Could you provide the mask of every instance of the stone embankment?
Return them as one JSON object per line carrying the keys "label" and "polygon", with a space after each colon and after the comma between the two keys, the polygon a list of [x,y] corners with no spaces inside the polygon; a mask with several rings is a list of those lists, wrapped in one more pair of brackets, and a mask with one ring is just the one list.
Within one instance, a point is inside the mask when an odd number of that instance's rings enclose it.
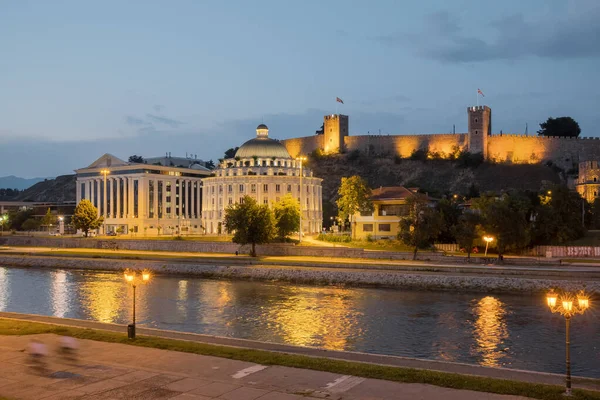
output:
{"label": "stone embankment", "polygon": [[435,273],[424,271],[351,269],[347,268],[310,268],[299,266],[250,266],[238,265],[234,266],[168,261],[106,259],[63,257],[36,257],[17,255],[0,255],[0,266],[35,267],[119,271],[129,268],[150,270],[158,274],[169,274],[192,275],[200,277],[291,282],[295,283],[333,285],[338,284],[390,287],[412,289],[488,292],[542,292],[551,287],[560,287],[567,290],[578,290],[584,288],[590,291],[600,292],[600,280],[568,279],[528,276],[511,276]]}

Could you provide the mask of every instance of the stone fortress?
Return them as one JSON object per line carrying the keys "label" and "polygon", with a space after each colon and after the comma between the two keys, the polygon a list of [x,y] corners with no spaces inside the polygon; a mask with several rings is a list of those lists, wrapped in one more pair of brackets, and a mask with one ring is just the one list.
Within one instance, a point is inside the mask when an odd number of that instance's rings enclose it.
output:
{"label": "stone fortress", "polygon": [[437,152],[443,159],[457,150],[468,151],[472,153],[482,153],[489,162],[504,163],[529,164],[551,162],[566,171],[576,170],[580,162],[600,159],[600,138],[543,137],[536,135],[492,133],[492,109],[487,106],[467,107],[468,125],[468,132],[451,134],[383,135],[349,135],[349,116],[334,114],[324,116],[323,132],[312,136],[281,140],[292,157],[318,150],[329,153],[358,150],[374,154],[392,153],[402,157],[409,157],[415,150],[426,149],[430,152]]}

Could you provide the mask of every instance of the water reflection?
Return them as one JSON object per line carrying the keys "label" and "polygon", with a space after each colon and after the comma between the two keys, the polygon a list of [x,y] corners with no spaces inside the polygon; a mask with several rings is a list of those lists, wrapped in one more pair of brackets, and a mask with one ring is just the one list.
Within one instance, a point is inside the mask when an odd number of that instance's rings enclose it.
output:
{"label": "water reflection", "polygon": [[505,317],[507,313],[505,304],[495,297],[487,296],[478,301],[474,307],[473,312],[476,318],[474,322],[473,333],[476,344],[475,352],[481,357],[481,364],[487,366],[498,366],[500,361],[505,355],[504,351],[505,349],[504,342],[509,336]]}
{"label": "water reflection", "polygon": [[127,290],[122,281],[113,279],[114,274],[104,273],[95,273],[94,279],[88,280],[82,284],[81,290],[82,302],[84,307],[93,319],[101,322],[112,323],[117,323],[122,307],[124,291]]}
{"label": "water reflection", "polygon": [[60,317],[65,317],[69,309],[69,298],[68,291],[67,272],[60,270],[58,271],[53,271],[52,277],[51,292],[51,299],[53,311],[55,316]]}
{"label": "water reflection", "polygon": [[0,268],[0,311],[4,311],[7,306],[7,301],[10,295],[9,279],[8,278],[9,274],[7,269]]}
{"label": "water reflection", "polygon": [[343,350],[347,348],[349,336],[360,335],[360,329],[357,325],[357,318],[362,314],[355,309],[360,299],[356,293],[348,289],[334,288],[291,287],[288,296],[276,307],[270,308],[267,318],[276,325],[286,343],[303,346],[318,346],[333,350]]}

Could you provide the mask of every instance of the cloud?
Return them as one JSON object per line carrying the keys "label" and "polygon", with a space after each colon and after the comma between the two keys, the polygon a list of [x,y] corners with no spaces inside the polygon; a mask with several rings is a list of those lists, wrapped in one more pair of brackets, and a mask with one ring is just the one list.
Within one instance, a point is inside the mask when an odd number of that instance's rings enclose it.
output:
{"label": "cloud", "polygon": [[173,128],[177,128],[182,125],[185,124],[184,122],[169,118],[152,114],[146,114],[146,117],[152,122],[153,122],[166,125]]}
{"label": "cloud", "polygon": [[125,117],[125,121],[128,125],[133,126],[137,126],[146,124],[147,122],[142,119],[133,116],[129,116],[129,115]]}
{"label": "cloud", "polygon": [[513,60],[532,56],[555,59],[587,58],[600,56],[600,47],[597,43],[597,39],[600,35],[600,7],[588,6],[575,2],[575,8],[565,15],[549,17],[539,20],[526,20],[522,14],[507,15],[490,22],[488,30],[477,36],[466,33],[457,22],[459,18],[446,11],[442,11],[430,14],[425,17],[423,31],[418,33],[407,33],[399,32],[372,38],[388,46],[398,47],[411,46],[420,56],[450,63],[479,62],[493,60]]}

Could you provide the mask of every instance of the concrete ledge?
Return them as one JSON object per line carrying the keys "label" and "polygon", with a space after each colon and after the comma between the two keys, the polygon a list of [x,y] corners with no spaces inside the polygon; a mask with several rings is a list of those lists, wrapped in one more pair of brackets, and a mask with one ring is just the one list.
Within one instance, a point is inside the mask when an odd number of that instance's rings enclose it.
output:
{"label": "concrete ledge", "polygon": [[[564,385],[564,376],[559,374],[491,367],[487,367],[470,364],[403,357],[354,352],[326,350],[312,347],[305,347],[248,340],[174,331],[145,328],[137,326],[137,334],[162,338],[216,345],[301,355],[312,357],[322,357],[332,359],[399,367],[438,371],[443,372],[545,384]],[[102,330],[126,334],[127,329],[126,325],[103,323],[92,321],[72,319],[26,314],[0,312],[1,318],[88,329]],[[600,390],[600,379],[581,377],[573,377],[579,387],[595,390]]]}

